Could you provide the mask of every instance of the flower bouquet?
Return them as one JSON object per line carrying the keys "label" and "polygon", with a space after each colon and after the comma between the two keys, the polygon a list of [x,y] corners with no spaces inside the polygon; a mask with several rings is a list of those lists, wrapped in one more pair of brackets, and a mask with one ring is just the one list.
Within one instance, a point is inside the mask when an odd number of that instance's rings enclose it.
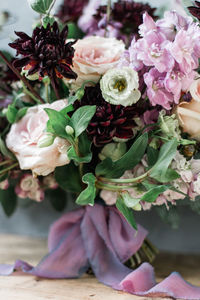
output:
{"label": "flower bouquet", "polygon": [[200,299],[200,288],[189,285],[177,273],[173,273],[161,283],[156,284],[152,268],[148,261],[152,261],[156,253],[154,246],[146,239],[147,231],[135,221],[134,216],[142,210],[157,208],[158,213],[168,221],[178,205],[187,205],[196,212],[200,212],[200,81],[199,77],[200,41],[200,1],[188,8],[188,14],[182,15],[175,11],[165,12],[163,19],[157,16],[155,9],[146,4],[136,3],[130,0],[109,1],[103,5],[99,0],[82,1],[66,0],[54,16],[51,12],[56,1],[50,0],[29,0],[30,7],[40,14],[30,36],[23,32],[15,32],[18,38],[9,44],[16,52],[16,58],[1,50],[0,114],[0,189],[1,205],[8,216],[13,213],[18,201],[30,199],[39,202],[48,198],[56,210],[63,211],[68,197],[80,207],[64,215],[51,226],[49,237],[49,253],[36,268],[22,261],[17,261],[14,266],[0,265],[0,272],[3,276],[19,270],[33,275],[50,278],[70,278],[79,277],[86,272],[95,274],[99,281],[114,288],[135,294],[154,297],[159,296],[187,299]]}

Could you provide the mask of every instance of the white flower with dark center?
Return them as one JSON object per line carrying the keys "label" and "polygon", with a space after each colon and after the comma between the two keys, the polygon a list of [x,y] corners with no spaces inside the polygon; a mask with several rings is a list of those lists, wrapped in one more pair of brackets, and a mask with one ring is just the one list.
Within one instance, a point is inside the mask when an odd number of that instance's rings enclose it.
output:
{"label": "white flower with dark center", "polygon": [[108,70],[102,78],[100,82],[100,85],[103,97],[106,101],[114,105],[130,106],[135,103],[140,99],[141,95],[140,91],[138,90],[139,86],[139,82],[138,73],[131,68],[127,67],[122,67],[124,68],[115,68]]}

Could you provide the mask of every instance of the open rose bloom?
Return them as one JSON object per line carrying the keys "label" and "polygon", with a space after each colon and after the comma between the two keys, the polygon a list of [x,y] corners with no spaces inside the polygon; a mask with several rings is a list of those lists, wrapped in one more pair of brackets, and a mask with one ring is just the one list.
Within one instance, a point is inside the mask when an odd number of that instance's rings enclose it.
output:
{"label": "open rose bloom", "polygon": [[[85,0],[64,0],[54,18],[51,10],[55,1],[30,0],[29,6],[41,15],[41,24],[37,25],[30,36],[21,31],[16,33],[17,39],[8,45],[16,50],[16,56],[8,60],[0,50],[0,78],[0,190],[2,206],[7,214],[14,212],[18,198],[39,202],[48,200],[59,213],[65,208],[67,201],[71,201],[81,207],[61,217],[51,228],[49,240],[49,255],[35,268],[20,261],[12,268],[37,276],[52,278],[72,278],[79,277],[90,268],[101,282],[116,289],[147,297],[169,297],[175,299],[200,300],[200,289],[189,285],[175,272],[158,285],[154,280],[153,269],[147,262],[134,271],[128,267],[154,257],[156,252],[146,239],[147,231],[136,222],[134,216],[143,211],[155,210],[171,227],[178,227],[178,206],[184,206],[199,213],[200,184],[200,2],[195,0],[195,6],[189,7],[190,15],[183,9],[179,0],[173,2],[178,11],[165,11],[163,18],[159,17],[156,9],[147,4],[126,0],[107,1]],[[10,274],[12,269],[0,266],[0,274]],[[195,22],[190,14],[196,17]]]}

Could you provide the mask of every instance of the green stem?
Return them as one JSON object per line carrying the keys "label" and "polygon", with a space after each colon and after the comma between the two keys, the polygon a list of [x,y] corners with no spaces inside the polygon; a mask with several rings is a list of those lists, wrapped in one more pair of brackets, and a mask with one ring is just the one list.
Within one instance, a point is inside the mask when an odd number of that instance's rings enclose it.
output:
{"label": "green stem", "polygon": [[104,37],[108,36],[107,35],[108,30],[107,27],[109,23],[111,12],[111,0],[107,0],[107,10],[106,21],[106,25]]}
{"label": "green stem", "polygon": [[17,166],[18,166],[18,162],[12,165],[7,168],[0,171],[0,175],[1,175],[14,168]]}
{"label": "green stem", "polygon": [[44,101],[40,96],[34,89],[25,77],[26,76],[22,76],[19,72],[8,60],[2,52],[1,50],[0,53],[0,57],[4,60],[7,65],[16,75],[24,84],[38,100],[42,103],[44,103]]}
{"label": "green stem", "polygon": [[31,97],[31,99],[33,99],[36,103],[40,104],[41,103],[38,98],[29,91],[25,85],[23,81],[21,81],[24,91],[27,95]]}
{"label": "green stem", "polygon": [[45,83],[45,94],[46,102],[49,103],[49,92],[48,91],[49,87],[49,83],[47,83],[49,82]]}
{"label": "green stem", "polygon": [[105,184],[98,181],[96,183],[96,187],[100,189],[102,189],[110,191],[120,191],[128,189],[135,187],[134,185],[115,185]]}
{"label": "green stem", "polygon": [[101,181],[105,182],[109,182],[118,184],[131,183],[139,183],[146,179],[146,178],[150,173],[151,170],[148,170],[148,171],[140,176],[136,177],[137,178],[121,179],[120,178],[118,179],[107,178],[101,177],[98,178],[101,183]]}
{"label": "green stem", "polygon": [[6,160],[8,161],[4,161],[0,163],[0,167],[10,163],[12,160]]}
{"label": "green stem", "polygon": [[48,9],[47,15],[49,16],[52,9],[55,4],[56,0],[54,0],[50,6],[49,11]]}

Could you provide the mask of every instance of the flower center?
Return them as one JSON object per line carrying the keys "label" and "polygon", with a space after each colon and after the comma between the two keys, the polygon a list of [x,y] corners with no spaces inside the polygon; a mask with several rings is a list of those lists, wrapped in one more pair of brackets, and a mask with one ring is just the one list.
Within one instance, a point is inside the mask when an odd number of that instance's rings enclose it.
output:
{"label": "flower center", "polygon": [[117,80],[114,85],[114,87],[113,85],[114,89],[118,89],[119,92],[122,92],[126,87],[126,81],[121,79],[122,80]]}

